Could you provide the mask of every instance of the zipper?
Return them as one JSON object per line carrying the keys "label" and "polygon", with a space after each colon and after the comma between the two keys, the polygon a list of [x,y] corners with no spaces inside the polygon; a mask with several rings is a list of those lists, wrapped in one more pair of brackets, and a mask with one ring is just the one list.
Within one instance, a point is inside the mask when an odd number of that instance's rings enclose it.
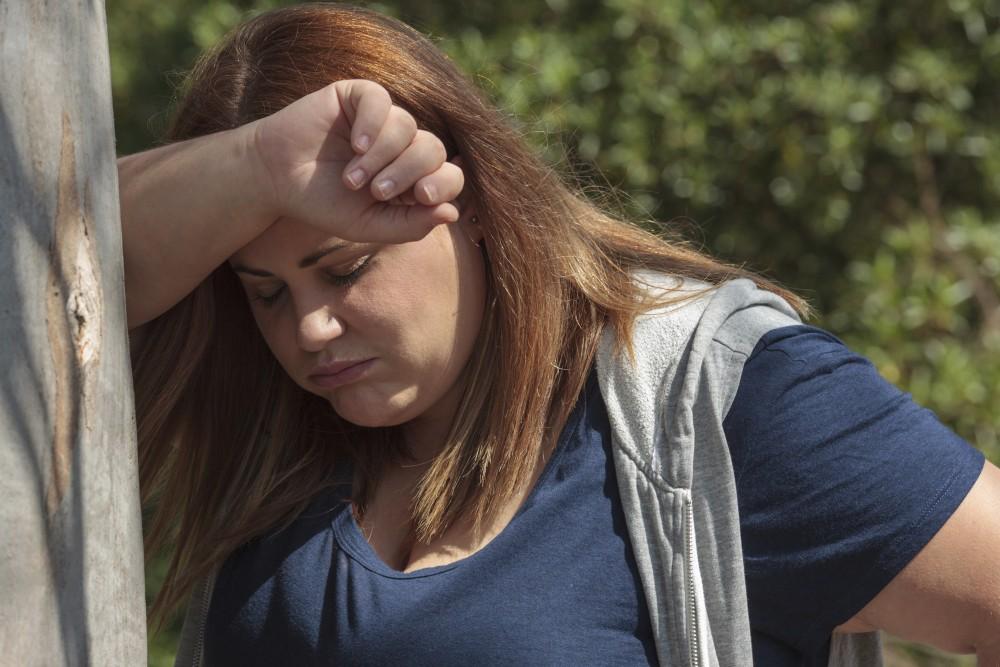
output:
{"label": "zipper", "polygon": [[693,667],[700,666],[699,625],[696,586],[695,563],[696,553],[694,539],[693,505],[689,496],[685,500],[686,536],[686,546],[687,552],[686,557],[688,619],[690,619],[689,654],[689,664]]}
{"label": "zipper", "polygon": [[204,587],[201,598],[201,602],[198,616],[199,620],[199,626],[197,638],[194,647],[192,663],[191,667],[200,667],[203,659],[203,650],[207,621],[208,607],[209,607],[212,590],[212,585],[206,581]]}

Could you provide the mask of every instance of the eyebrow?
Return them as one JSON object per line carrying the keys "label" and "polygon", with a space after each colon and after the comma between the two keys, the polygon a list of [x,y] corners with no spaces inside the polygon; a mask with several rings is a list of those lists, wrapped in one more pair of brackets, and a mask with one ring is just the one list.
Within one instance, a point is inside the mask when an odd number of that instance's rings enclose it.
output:
{"label": "eyebrow", "polygon": [[[298,265],[301,268],[307,268],[315,264],[322,258],[329,254],[345,248],[352,244],[344,241],[336,241],[326,244],[316,251],[301,259]],[[231,267],[234,271],[251,275],[262,277],[274,277],[272,273],[267,271],[238,264],[232,264]]]}

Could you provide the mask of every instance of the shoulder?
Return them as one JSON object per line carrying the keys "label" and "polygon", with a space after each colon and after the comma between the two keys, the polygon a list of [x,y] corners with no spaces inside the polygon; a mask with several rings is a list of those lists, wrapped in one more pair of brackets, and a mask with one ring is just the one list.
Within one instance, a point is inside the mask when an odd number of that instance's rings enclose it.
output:
{"label": "shoulder", "polygon": [[792,307],[777,294],[758,288],[751,280],[739,279],[716,285],[670,275],[646,272],[634,274],[636,282],[650,302],[650,307],[635,319],[629,340],[621,342],[611,328],[605,331],[598,353],[597,362],[605,395],[630,403],[654,406],[668,393],[674,395],[699,393],[699,387],[706,387],[717,410],[724,412],[736,390],[743,365],[759,339],[767,332],[780,327],[801,324]]}
{"label": "shoulder", "polygon": [[[718,286],[649,273],[640,277],[657,302],[635,320],[630,340],[623,346],[610,327],[605,333],[596,359],[601,390],[616,436],[639,460],[660,461],[673,472],[663,472],[676,487],[690,485],[691,453],[696,441],[688,436],[696,423],[703,434],[711,430],[721,443],[722,419],[739,384],[742,367],[758,339],[767,331],[780,326],[800,323],[794,310],[779,296],[758,288],[750,280],[735,280]],[[707,443],[703,436],[696,442]]]}
{"label": "shoulder", "polygon": [[718,284],[713,284],[689,278],[653,272],[636,272],[634,278],[642,296],[650,301],[650,307],[636,319],[632,343],[641,348],[649,342],[658,346],[669,340],[693,344],[700,355],[708,352],[708,347],[716,341],[734,350],[749,354],[760,337],[766,332],[777,327],[801,323],[800,319],[790,304],[778,295],[758,287],[749,279],[738,279]]}
{"label": "shoulder", "polygon": [[[802,325],[771,330],[758,339],[743,368],[739,389],[723,424],[735,476],[752,620],[756,627],[770,628],[771,635],[812,649],[828,639],[833,628],[853,616],[919,552],[963,500],[982,469],[984,457],[903,392],[882,378],[872,363],[823,329]],[[823,608],[816,608],[815,599],[827,601]]]}

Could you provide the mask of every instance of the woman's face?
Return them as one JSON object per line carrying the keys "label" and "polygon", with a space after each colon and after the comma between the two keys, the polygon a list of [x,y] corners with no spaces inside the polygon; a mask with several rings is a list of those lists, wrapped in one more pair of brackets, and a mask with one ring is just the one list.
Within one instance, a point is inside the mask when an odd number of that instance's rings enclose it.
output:
{"label": "woman's face", "polygon": [[318,228],[282,218],[229,259],[244,287],[256,322],[268,346],[288,375],[303,389],[326,398],[340,416],[350,422],[369,427],[398,425],[416,420],[449,425],[462,392],[462,372],[471,355],[482,321],[486,292],[484,259],[473,240],[480,238],[478,228],[466,221],[436,227],[420,241],[394,245],[348,243],[331,237]]}

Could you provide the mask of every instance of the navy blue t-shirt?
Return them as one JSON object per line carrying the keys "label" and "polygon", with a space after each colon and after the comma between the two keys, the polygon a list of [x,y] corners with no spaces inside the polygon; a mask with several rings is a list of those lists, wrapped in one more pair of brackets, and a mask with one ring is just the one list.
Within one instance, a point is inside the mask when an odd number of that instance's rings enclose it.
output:
{"label": "navy blue t-shirt", "polygon": [[[453,564],[401,574],[382,563],[361,534],[345,502],[346,486],[322,494],[290,528],[252,542],[232,555],[219,573],[208,619],[205,649],[207,665],[298,664],[656,664],[649,619],[623,519],[610,451],[610,427],[593,373],[554,453],[527,500],[507,527],[482,550]],[[824,331],[806,325],[773,330],[761,339],[745,366],[738,391],[724,424],[735,471],[755,664],[772,666],[826,665],[831,630],[858,612],[919,552],[958,506],[980,473],[985,458],[879,376],[871,364]]]}
{"label": "navy blue t-shirt", "polygon": [[461,665],[656,665],[652,631],[620,503],[610,450],[610,427],[593,372],[552,454],[526,501],[499,535],[474,554],[451,564],[402,573],[382,562],[362,534],[346,502],[349,484],[321,496],[291,528],[247,546],[228,559],[218,576],[207,625],[205,654],[208,667],[266,665],[438,666]]}
{"label": "navy blue t-shirt", "polygon": [[963,500],[983,469],[985,456],[941,424],[933,414],[879,376],[873,365],[822,329],[802,325],[778,328],[763,336],[745,365],[738,392],[723,424],[734,466],[755,663],[762,665],[826,665],[832,629],[856,615],[925,546]]}

